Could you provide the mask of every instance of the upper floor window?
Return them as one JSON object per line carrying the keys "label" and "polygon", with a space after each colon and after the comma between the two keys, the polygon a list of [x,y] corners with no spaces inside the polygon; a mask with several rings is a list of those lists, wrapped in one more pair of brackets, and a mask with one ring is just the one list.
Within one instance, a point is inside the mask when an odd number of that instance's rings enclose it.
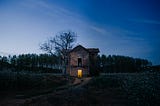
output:
{"label": "upper floor window", "polygon": [[82,65],[82,58],[78,58],[78,67],[81,67]]}

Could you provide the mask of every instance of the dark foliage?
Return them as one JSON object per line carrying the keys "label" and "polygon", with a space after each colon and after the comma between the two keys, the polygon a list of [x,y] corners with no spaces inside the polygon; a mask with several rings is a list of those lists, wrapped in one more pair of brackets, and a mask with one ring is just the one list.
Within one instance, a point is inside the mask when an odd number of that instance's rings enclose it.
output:
{"label": "dark foliage", "polygon": [[12,56],[4,57],[6,56],[0,57],[0,70],[3,70],[10,69],[14,71],[30,71],[46,73],[50,72],[59,73],[62,71],[59,67],[58,60],[59,62],[59,58],[55,55],[43,54],[38,55],[36,54],[23,54],[16,56],[17,55]]}
{"label": "dark foliage", "polygon": [[[93,95],[90,97],[94,97],[94,95],[97,101],[99,99],[98,103],[106,104],[106,102],[107,100],[112,106],[113,105],[115,101],[123,104],[124,106],[125,104],[128,106],[159,106],[160,102],[160,89],[159,91],[160,86],[158,83],[160,80],[160,73],[156,72],[148,73],[149,72],[146,72],[142,73],[108,73],[104,75],[97,77],[95,77],[86,85],[85,86],[87,89],[90,95]],[[110,100],[110,97],[112,101],[109,101],[108,100],[108,99]],[[120,102],[119,101],[123,100]]]}
{"label": "dark foliage", "polygon": [[113,55],[111,56],[112,55],[106,56],[107,55],[102,55],[100,58],[98,64],[99,62],[99,66],[101,66],[101,71],[104,72],[117,72],[115,73],[122,72],[140,72],[150,70],[148,69],[147,68],[147,67],[152,65],[152,63],[145,59],[135,58],[130,57],[126,56]]}
{"label": "dark foliage", "polygon": [[[19,71],[24,70],[38,72],[53,72],[58,73],[62,71],[61,67],[62,65],[61,59],[55,55],[43,54],[38,55],[36,54],[22,54],[22,55],[15,56],[17,55],[11,56],[7,56],[9,57],[4,56],[0,56],[0,70],[8,69],[17,70]],[[113,72],[117,72],[115,73],[122,72],[140,72],[144,71],[151,70],[152,63],[145,59],[135,58],[125,56],[113,55],[105,56],[107,55],[100,55],[102,56],[97,56],[96,62],[95,60],[90,60],[90,75],[95,76],[99,75],[100,72],[110,73]]]}
{"label": "dark foliage", "polygon": [[100,64],[99,66],[100,62],[100,56],[96,56],[98,57],[96,59],[91,57],[90,58],[90,66],[89,67],[90,71],[90,75],[93,76],[98,76],[100,73]]}

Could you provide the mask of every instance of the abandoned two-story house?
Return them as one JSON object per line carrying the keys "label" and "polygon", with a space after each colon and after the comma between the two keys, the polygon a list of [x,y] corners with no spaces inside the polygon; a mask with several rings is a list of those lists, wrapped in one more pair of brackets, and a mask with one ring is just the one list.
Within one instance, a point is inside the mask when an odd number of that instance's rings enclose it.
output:
{"label": "abandoned two-story house", "polygon": [[[88,76],[90,74],[91,68],[91,67],[95,67],[94,66],[92,66],[96,64],[92,64],[96,62],[97,56],[99,52],[99,49],[97,48],[86,48],[80,45],[77,46],[71,50],[70,49],[69,56],[67,70],[67,74],[69,74],[71,76],[79,76],[77,77]],[[92,69],[93,71],[93,68]]]}

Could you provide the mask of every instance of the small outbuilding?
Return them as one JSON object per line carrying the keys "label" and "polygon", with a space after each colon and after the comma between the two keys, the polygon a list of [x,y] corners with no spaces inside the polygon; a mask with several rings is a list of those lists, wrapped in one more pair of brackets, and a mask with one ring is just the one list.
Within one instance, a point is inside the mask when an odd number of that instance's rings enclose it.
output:
{"label": "small outbuilding", "polygon": [[95,67],[98,53],[99,53],[99,49],[97,48],[86,48],[80,45],[77,46],[71,50],[70,50],[69,54],[68,63],[67,70],[67,74],[69,74],[71,76],[77,76],[79,77],[86,76],[90,75],[91,71],[95,71],[94,70],[96,71],[96,68],[92,68]]}

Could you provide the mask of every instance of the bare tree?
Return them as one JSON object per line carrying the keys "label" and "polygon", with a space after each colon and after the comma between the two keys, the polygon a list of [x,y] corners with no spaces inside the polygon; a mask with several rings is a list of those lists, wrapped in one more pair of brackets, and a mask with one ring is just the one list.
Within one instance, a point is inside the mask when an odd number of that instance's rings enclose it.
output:
{"label": "bare tree", "polygon": [[66,32],[61,32],[57,35],[56,36],[49,39],[47,41],[40,45],[40,49],[49,53],[50,54],[56,54],[61,57],[62,63],[62,64],[64,67],[63,73],[66,74],[67,63],[68,59],[68,55],[70,48],[71,50],[73,46],[76,41],[76,37],[77,37],[75,32],[69,31],[64,31]]}

